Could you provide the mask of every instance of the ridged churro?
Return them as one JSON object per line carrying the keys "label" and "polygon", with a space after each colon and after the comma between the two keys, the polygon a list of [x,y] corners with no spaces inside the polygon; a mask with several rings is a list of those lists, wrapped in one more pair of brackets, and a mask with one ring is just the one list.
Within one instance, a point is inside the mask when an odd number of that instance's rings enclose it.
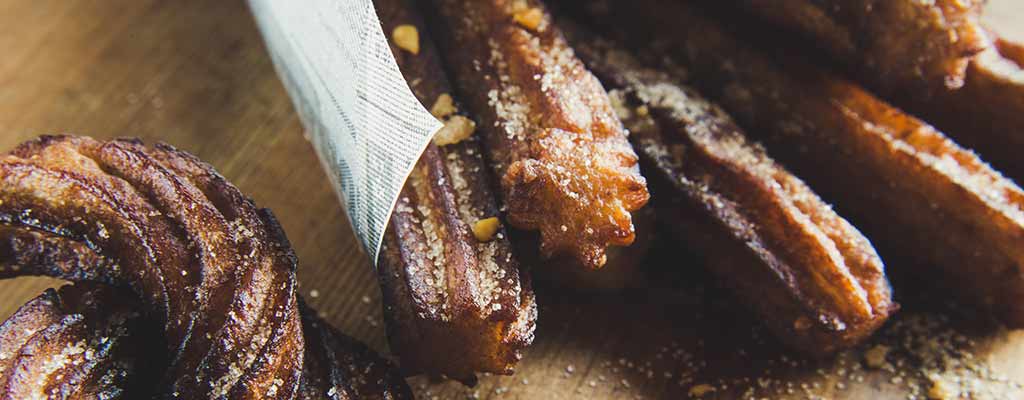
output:
{"label": "ridged churro", "polygon": [[686,244],[707,259],[707,267],[753,310],[781,341],[806,354],[823,355],[856,344],[874,332],[896,308],[881,260],[868,240],[829,207],[801,181],[768,157],[724,112],[665,71],[647,67],[622,48],[589,32],[565,28],[578,54],[609,88],[648,178],[660,220]]}
{"label": "ridged churro", "polygon": [[606,262],[605,248],[611,245],[629,245],[635,238],[630,214],[647,202],[648,196],[644,179],[640,176],[635,155],[601,85],[574,55],[541,3],[534,0],[436,0],[428,2],[433,17],[431,26],[464,103],[477,119],[478,133],[482,136],[491,166],[500,180],[502,201],[510,224],[523,230],[539,230],[542,255],[549,258],[559,255],[571,255],[586,267],[597,268]]}
{"label": "ridged churro", "polygon": [[759,45],[758,34],[708,16],[693,6],[669,0],[642,0],[610,3],[607,13],[592,14],[606,26],[622,27],[627,43],[644,45],[658,52],[657,60],[685,69],[689,82],[723,106],[753,138],[765,144],[769,154],[799,176],[871,238],[893,274],[927,274],[930,281],[942,284],[958,295],[988,309],[1012,327],[1024,326],[1024,193],[1018,186],[927,124],[882,101],[859,86],[803,60],[798,54],[776,46]]}
{"label": "ridged churro", "polygon": [[[532,342],[537,311],[530,281],[513,254],[504,219],[497,206],[474,122],[466,115],[449,85],[434,46],[416,12],[406,0],[375,0],[375,6],[403,74],[417,96],[445,125],[424,152],[405,185],[391,217],[380,257],[379,276],[382,285],[389,338],[407,373],[425,373],[448,376],[468,383],[480,372],[509,374],[519,359],[521,350]],[[417,36],[415,47],[403,36],[412,32]]]}

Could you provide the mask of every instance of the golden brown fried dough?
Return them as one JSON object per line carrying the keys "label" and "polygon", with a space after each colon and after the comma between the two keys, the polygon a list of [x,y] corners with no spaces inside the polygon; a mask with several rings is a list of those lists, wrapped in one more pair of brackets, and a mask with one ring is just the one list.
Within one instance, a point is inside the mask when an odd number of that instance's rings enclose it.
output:
{"label": "golden brown fried dough", "polygon": [[548,258],[558,255],[571,255],[587,267],[598,268],[606,262],[605,248],[610,245],[628,245],[635,239],[630,212],[637,210],[648,200],[646,185],[637,168],[637,159],[601,85],[573,54],[541,3],[534,0],[433,0],[430,9],[437,14],[432,27],[464,101],[477,119],[478,134],[482,135],[491,165],[500,181],[509,223],[518,228],[540,231],[542,254]]}
{"label": "golden brown fried dough", "polygon": [[872,334],[896,308],[881,261],[869,241],[812,192],[805,184],[769,158],[760,147],[750,142],[729,116],[668,73],[644,66],[625,50],[590,33],[565,28],[579,56],[612,91],[612,95],[648,178],[660,219],[685,243],[706,256],[708,267],[747,304],[753,308],[780,340],[808,355],[824,355],[855,344]]}
{"label": "golden brown fried dough", "polygon": [[[445,145],[429,144],[407,181],[391,217],[380,256],[378,270],[384,299],[386,323],[392,349],[400,356],[402,368],[408,373],[427,373],[447,376],[467,382],[474,380],[477,372],[509,374],[521,356],[521,351],[532,342],[537,310],[529,279],[514,256],[491,187],[478,136],[474,134],[448,136],[442,131],[434,140]],[[391,35],[392,50],[405,77],[420,101],[448,126],[465,120],[442,69],[434,45],[426,34],[420,18],[405,0],[375,0],[375,6],[386,34]],[[419,31],[418,53],[400,48],[393,35],[399,28]]]}
{"label": "golden brown fried dough", "polygon": [[840,0],[826,1],[800,0],[733,0],[732,2],[749,12],[787,29],[795,31],[851,69],[877,89],[891,93],[903,90],[955,89],[963,84],[968,59],[986,47],[985,35],[978,21],[984,0]]}
{"label": "golden brown fried dough", "polygon": [[[260,209],[208,165],[167,145],[148,147],[135,140],[97,141],[89,138],[47,136],[21,145],[0,161],[0,241],[8,249],[0,266],[0,275],[44,274],[74,280],[99,280],[134,289],[146,304],[145,311],[162,322],[170,354],[162,385],[148,388],[157,396],[192,398],[295,398],[303,380],[304,341],[295,289],[295,259],[289,243],[269,210]],[[397,388],[399,393],[408,393],[407,388]]]}
{"label": "golden brown fried dough", "polygon": [[[758,51],[756,35],[739,36],[724,29],[722,22],[707,17],[691,6],[663,0],[637,0],[611,9],[613,21],[631,34],[629,43],[643,43],[662,50],[660,61],[667,53],[677,57],[692,83],[719,102],[756,139],[765,143],[770,154],[811,185],[814,190],[831,201],[869,237],[888,261],[890,272],[919,275],[930,281],[943,283],[955,293],[989,309],[1010,325],[1024,327],[1024,192],[970,152],[963,149],[931,127],[885,103],[854,84],[802,61],[798,56],[788,53],[767,55]],[[913,260],[898,264],[894,259]]]}
{"label": "golden brown fried dough", "polygon": [[1024,46],[999,39],[993,47],[981,53],[970,62],[964,87],[955,91],[941,92],[931,97],[911,97],[901,104],[936,126],[966,147],[974,150],[1000,170],[1019,183],[1024,181],[1024,163],[1020,160],[1024,151]]}

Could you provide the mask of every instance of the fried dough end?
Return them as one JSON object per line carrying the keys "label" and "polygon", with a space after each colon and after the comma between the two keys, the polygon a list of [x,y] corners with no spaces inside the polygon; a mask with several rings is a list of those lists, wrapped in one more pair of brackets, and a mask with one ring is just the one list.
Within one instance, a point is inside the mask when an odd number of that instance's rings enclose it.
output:
{"label": "fried dough end", "polygon": [[[606,265],[597,270],[582,268],[576,259],[569,257],[558,257],[550,259],[542,259],[530,256],[534,254],[525,249],[519,253],[524,255],[523,262],[537,267],[532,268],[531,273],[538,286],[544,285],[555,288],[590,293],[607,293],[635,289],[646,289],[652,285],[649,254],[657,239],[657,214],[653,207],[645,207],[633,212],[632,218],[636,233],[634,243],[629,246],[608,248]],[[516,248],[532,247],[535,241],[517,236]]]}
{"label": "fried dough end", "polygon": [[986,48],[987,42],[979,20],[984,0],[941,0],[924,2],[915,0],[846,0],[823,2],[808,0],[734,0],[735,5],[770,22],[809,38],[817,48],[825,51],[853,70],[876,89],[892,92],[911,89],[939,92],[961,87],[964,82],[969,58]]}
{"label": "fried dough end", "polygon": [[72,280],[100,281],[131,289],[143,300],[139,312],[153,318],[163,329],[167,345],[166,362],[152,362],[162,376],[156,383],[145,388],[147,396],[250,399],[260,398],[295,399],[303,380],[304,341],[295,288],[295,258],[289,242],[270,211],[259,208],[207,164],[168,145],[147,146],[134,139],[99,141],[86,137],[46,136],[22,144],[0,160],[0,250],[0,276],[47,275]]}
{"label": "fried dough end", "polygon": [[900,104],[940,129],[961,144],[976,151],[994,166],[1019,183],[1024,181],[1024,163],[1020,163],[1020,155],[1024,145],[1024,45],[997,38],[994,46],[972,59],[968,68],[965,85],[960,90],[943,92],[931,97],[914,97]]}
{"label": "fried dough end", "polygon": [[391,217],[380,256],[378,272],[384,299],[384,311],[391,348],[400,356],[402,369],[409,374],[422,373],[447,376],[469,383],[481,372],[510,374],[521,356],[521,351],[532,342],[537,312],[530,281],[514,254],[506,229],[507,219],[498,208],[476,127],[461,106],[447,79],[435,46],[415,9],[407,0],[376,0],[375,5],[385,32],[396,32],[402,27],[420,32],[417,53],[407,51],[392,37],[392,51],[406,80],[423,105],[445,124],[418,161],[405,185]]}
{"label": "fried dough end", "polygon": [[649,179],[659,220],[689,246],[705,255],[708,268],[751,308],[782,342],[808,355],[823,356],[861,342],[882,325],[896,308],[882,263],[869,241],[818,197],[805,184],[767,156],[761,148],[749,140],[728,115],[667,72],[649,67],[619,46],[585,31],[566,28],[579,55],[612,90],[612,101],[630,133],[630,139],[641,158],[642,168]]}
{"label": "fried dough end", "polygon": [[[447,193],[447,200],[455,200],[453,194],[468,195],[466,191],[453,192],[427,171],[446,174],[453,171],[440,160],[440,150],[430,148],[421,158],[421,165],[410,177],[393,214],[385,239],[378,268],[384,301],[384,313],[392,349],[401,356],[402,368],[408,373],[425,373],[448,376],[466,383],[474,382],[476,372],[511,374],[523,351],[533,340],[537,309],[529,277],[523,272],[513,255],[507,233],[502,226],[488,242],[479,241],[451,204],[445,204],[444,198],[434,194]],[[478,204],[479,210],[497,212],[493,204]],[[431,169],[422,165],[433,163]]]}

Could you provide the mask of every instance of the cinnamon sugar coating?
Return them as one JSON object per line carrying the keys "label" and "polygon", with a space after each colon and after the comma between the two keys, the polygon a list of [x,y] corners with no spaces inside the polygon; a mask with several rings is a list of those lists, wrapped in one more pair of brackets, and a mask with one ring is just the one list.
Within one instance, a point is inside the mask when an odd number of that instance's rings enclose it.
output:
{"label": "cinnamon sugar coating", "polygon": [[752,138],[764,143],[770,155],[807,182],[822,197],[830,201],[868,237],[887,261],[890,274],[928,277],[928,282],[949,288],[951,293],[991,312],[1012,327],[1024,326],[1024,211],[1024,191],[980,159],[925,123],[882,101],[858,85],[818,67],[783,46],[762,46],[757,33],[718,20],[691,6],[674,1],[642,0],[614,9],[602,18],[625,28],[629,43],[647,43],[662,54],[658,59],[686,70],[688,81],[727,110]]}
{"label": "cinnamon sugar coating", "polygon": [[[457,0],[437,0],[428,3],[436,14],[432,27],[465,104],[478,120],[477,129],[483,140],[492,167],[500,180],[502,198],[509,224],[521,229],[539,231],[543,256],[570,255],[592,269],[605,264],[607,245],[629,245],[635,238],[630,215],[648,200],[645,180],[639,174],[636,155],[629,146],[625,132],[612,110],[606,93],[597,80],[574,55],[541,3],[534,1],[512,0],[463,1]],[[540,14],[539,20],[524,24],[515,17],[524,13]]]}
{"label": "cinnamon sugar coating", "polygon": [[766,155],[762,148],[750,140],[726,113],[683,84],[672,74],[646,65],[618,45],[583,30],[566,28],[579,55],[612,91],[613,99],[628,130],[656,197],[653,203],[661,222],[678,236],[679,240],[707,257],[707,267],[756,313],[781,341],[804,353],[820,356],[857,344],[878,329],[896,308],[882,263],[869,241],[818,197],[803,182]]}
{"label": "cinnamon sugar coating", "polygon": [[[379,274],[383,295],[389,340],[406,373],[427,373],[472,382],[479,372],[510,374],[521,357],[521,353],[533,340],[537,309],[529,277],[513,252],[503,216],[498,208],[477,132],[454,143],[443,141],[428,144],[404,186],[391,217],[380,256]],[[396,59],[413,92],[438,118],[450,120],[472,116],[463,110],[446,77],[434,43],[428,35],[422,35],[420,52],[414,55],[391,46]],[[416,10],[406,0],[375,0],[375,6],[385,30],[404,24],[426,31]]]}

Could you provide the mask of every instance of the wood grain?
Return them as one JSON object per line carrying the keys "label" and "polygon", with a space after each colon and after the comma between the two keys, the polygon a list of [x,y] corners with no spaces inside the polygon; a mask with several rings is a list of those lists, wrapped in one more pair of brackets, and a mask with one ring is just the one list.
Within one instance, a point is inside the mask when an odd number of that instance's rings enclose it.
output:
{"label": "wood grain", "polygon": [[[42,133],[76,133],[98,137],[135,136],[172,143],[207,160],[261,205],[274,209],[300,256],[302,292],[336,326],[382,350],[386,349],[377,285],[370,265],[358,247],[288,99],[276,76],[244,2],[110,0],[102,2],[72,2],[56,0],[3,0],[0,9],[0,151]],[[540,318],[537,340],[513,377],[484,377],[475,389],[418,377],[411,380],[422,398],[566,399],[585,398],[686,398],[694,384],[728,382],[730,388],[709,393],[704,398],[735,398],[763,380],[769,388],[755,390],[757,398],[806,398],[801,384],[828,398],[906,398],[907,385],[892,383],[901,370],[860,372],[863,382],[845,378],[860,362],[860,349],[826,361],[790,360],[744,313],[675,254],[657,253],[648,261],[659,283],[655,289],[614,294],[566,293],[542,286],[539,290]],[[971,350],[1009,380],[1024,383],[1024,335],[987,327],[980,316],[953,312],[952,329],[977,343]],[[0,317],[4,317],[44,288],[60,282],[40,277],[0,282]],[[1011,0],[991,0],[991,21],[1015,37],[1023,39],[1024,4]],[[898,319],[935,314],[910,303]],[[688,371],[696,371],[690,379],[680,379]],[[786,394],[787,384],[795,388],[793,396]]]}

